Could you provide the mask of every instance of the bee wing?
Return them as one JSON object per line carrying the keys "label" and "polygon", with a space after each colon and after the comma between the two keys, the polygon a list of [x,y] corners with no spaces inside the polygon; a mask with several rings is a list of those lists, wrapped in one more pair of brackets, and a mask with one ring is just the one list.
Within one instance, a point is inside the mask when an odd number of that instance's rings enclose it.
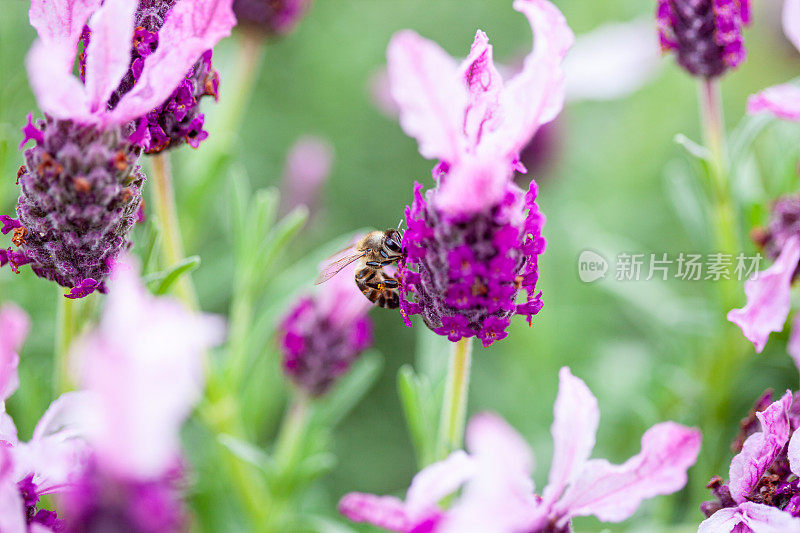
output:
{"label": "bee wing", "polygon": [[[322,284],[334,276],[344,268],[364,256],[364,252],[357,251],[346,255],[337,260],[327,263],[321,270],[315,282],[315,285]],[[338,252],[334,257],[338,256],[342,252]]]}

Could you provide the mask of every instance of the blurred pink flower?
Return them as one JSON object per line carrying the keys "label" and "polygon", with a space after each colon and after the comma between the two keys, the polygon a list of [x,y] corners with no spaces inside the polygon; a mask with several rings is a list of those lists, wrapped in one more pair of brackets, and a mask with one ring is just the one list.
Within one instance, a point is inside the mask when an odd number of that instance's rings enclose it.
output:
{"label": "blurred pink flower", "polygon": [[284,211],[288,211],[299,205],[306,205],[313,211],[321,188],[329,177],[334,158],[334,150],[332,144],[325,139],[311,135],[307,135],[300,138],[293,144],[287,155],[282,181],[282,202]]}
{"label": "blurred pink flower", "polygon": [[[618,522],[630,517],[644,499],[675,492],[686,484],[688,468],[697,460],[701,438],[699,431],[671,422],[658,424],[649,429],[642,438],[642,452],[620,465],[614,465],[603,459],[589,459],[594,445],[599,416],[596,400],[582,380],[575,378],[565,366],[560,372],[560,387],[554,410],[555,417],[553,425],[554,453],[548,484],[541,496],[536,495],[530,475],[534,464],[532,452],[519,434],[500,418],[492,414],[480,414],[472,418],[467,429],[467,454],[456,452],[444,461],[425,468],[414,478],[405,502],[394,498],[355,493],[347,494],[340,503],[340,511],[351,520],[370,523],[399,533],[486,533],[534,533],[571,531],[571,517],[593,515],[603,521]],[[442,510],[436,503],[463,485],[462,493],[449,510]]]}
{"label": "blurred pink flower", "polygon": [[739,326],[746,338],[754,344],[756,350],[759,354],[766,344],[771,332],[782,331],[790,310],[790,292],[792,280],[800,259],[800,237],[793,236],[785,242],[779,256],[773,265],[765,271],[755,274],[754,277],[745,282],[745,293],[747,297],[747,303],[743,308],[731,310],[727,316],[728,320]]}
{"label": "blurred pink flower", "polygon": [[[30,21],[40,36],[34,43],[27,59],[30,82],[40,107],[48,115],[57,119],[71,119],[83,124],[109,125],[126,123],[144,115],[164,102],[202,54],[230,32],[236,21],[231,8],[232,0],[178,0],[159,32],[159,47],[148,59],[134,88],[124,95],[113,110],[108,109],[107,103],[129,68],[134,31],[134,13],[139,2],[135,0],[33,0],[30,9]],[[86,51],[85,84],[72,74],[78,43],[85,24],[89,26],[92,36]]]}
{"label": "blurred pink flower", "polygon": [[[748,113],[768,112],[779,118],[794,121],[800,121],[800,87],[793,84],[783,84],[768,88],[748,98],[747,109]],[[783,24],[784,32],[788,39],[800,50],[800,0],[784,0],[783,9]]]}

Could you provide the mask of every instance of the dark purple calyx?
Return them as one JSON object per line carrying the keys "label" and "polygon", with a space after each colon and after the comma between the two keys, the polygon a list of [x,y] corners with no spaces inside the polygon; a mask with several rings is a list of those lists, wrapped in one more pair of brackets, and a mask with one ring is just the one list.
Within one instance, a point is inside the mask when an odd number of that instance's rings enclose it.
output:
{"label": "dark purple calyx", "polygon": [[234,0],[233,9],[239,24],[251,30],[270,36],[278,36],[287,34],[295,27],[311,5],[312,0]]}
{"label": "dark purple calyx", "polygon": [[35,524],[39,524],[46,527],[55,532],[59,532],[63,531],[64,525],[62,520],[59,520],[55,512],[42,509],[37,509],[39,502],[39,495],[37,486],[33,481],[33,476],[32,474],[17,483],[17,485],[25,507],[26,521],[28,525]]}
{"label": "dark purple calyx", "polygon": [[657,10],[657,18],[662,49],[675,51],[679,63],[692,75],[708,78],[718,77],[729,69],[734,68],[744,61],[747,52],[744,43],[742,32],[744,26],[750,24],[750,13],[749,0],[659,0]]}
{"label": "dark purple calyx", "polygon": [[[516,314],[526,316],[529,324],[542,307],[541,293],[536,291],[538,276],[538,257],[544,250],[545,242],[541,234],[544,218],[535,202],[537,185],[533,181],[527,195],[511,184],[502,201],[489,210],[464,217],[451,217],[439,211],[435,204],[435,189],[422,196],[420,184],[416,184],[413,204],[406,208],[407,230],[402,238],[406,258],[400,263],[399,273],[403,286],[400,308],[404,319],[413,314],[419,314],[430,329],[454,342],[462,338],[477,336],[487,346],[505,337],[510,318]],[[521,290],[525,293],[524,301],[517,303]]]}
{"label": "dark purple calyx", "polygon": [[136,163],[141,149],[127,141],[120,128],[114,127],[103,129],[47,118],[37,123],[36,145],[25,151],[25,164],[17,175],[21,191],[16,208],[17,218],[3,217],[3,232],[13,231],[12,240],[14,247],[0,252],[0,267],[7,262],[16,272],[22,264],[29,264],[36,274],[68,288],[80,287],[82,297],[91,292],[88,279],[94,282],[92,290],[105,291],[104,283],[117,256],[131,245],[128,236],[135,222],[135,215],[141,202],[141,189],[145,177]]}

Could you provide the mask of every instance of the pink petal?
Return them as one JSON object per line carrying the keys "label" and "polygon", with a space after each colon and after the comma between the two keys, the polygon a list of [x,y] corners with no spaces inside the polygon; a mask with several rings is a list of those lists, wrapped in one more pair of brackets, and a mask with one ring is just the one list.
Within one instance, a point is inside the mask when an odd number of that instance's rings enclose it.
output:
{"label": "pink petal", "polygon": [[795,431],[790,439],[787,453],[790,464],[791,471],[797,475],[800,470],[800,431]]}
{"label": "pink petal", "polygon": [[744,334],[754,345],[758,353],[762,352],[770,333],[782,330],[790,310],[790,288],[793,274],[800,259],[800,238],[793,237],[787,240],[779,257],[770,268],[757,274],[745,283],[745,292],[748,303],[741,309],[732,309],[727,316],[728,320],[738,325]]}
{"label": "pink petal", "polygon": [[509,165],[501,158],[492,155],[480,156],[467,155],[461,158],[441,180],[435,198],[437,207],[449,215],[454,216],[479,212],[498,204],[506,192],[512,171]]}
{"label": "pink petal", "polygon": [[10,449],[6,447],[0,447],[0,532],[5,533],[27,533],[25,509],[16,481],[13,477],[13,473],[14,467]]}
{"label": "pink petal", "polygon": [[800,0],[784,0],[783,14],[782,16],[784,33],[800,52]]}
{"label": "pink petal", "polygon": [[26,65],[30,84],[39,106],[43,111],[57,119],[74,119],[83,123],[93,123],[97,120],[90,114],[88,100],[83,84],[71,72],[74,55],[65,59],[63,51],[58,44],[53,44],[40,39],[34,42],[26,59]]}
{"label": "pink petal", "polygon": [[131,44],[134,32],[134,13],[138,4],[137,0],[106,0],[102,7],[92,16],[89,25],[92,32],[90,42],[86,51],[86,74],[85,83],[91,111],[95,113],[105,110],[108,99],[115,90],[128,69],[131,55]]}
{"label": "pink petal", "polygon": [[567,485],[573,482],[590,456],[595,444],[595,438],[600,415],[596,399],[583,381],[573,376],[568,367],[563,367],[559,373],[560,385],[554,408],[554,420],[551,430],[554,446],[553,459],[550,470],[548,484],[543,494],[545,501],[551,504],[560,497]]}
{"label": "pink petal", "polygon": [[564,523],[572,516],[593,515],[603,521],[618,522],[630,517],[643,500],[657,495],[670,494],[682,488],[686,484],[688,468],[694,464],[700,449],[701,435],[699,431],[673,422],[664,422],[651,427],[642,437],[642,451],[621,465],[614,465],[605,460],[590,460],[576,482],[569,487],[554,509]]}
{"label": "pink petal", "polygon": [[729,478],[729,486],[731,495],[737,503],[742,503],[756,486],[764,473],[773,462],[789,439],[790,433],[790,427],[787,413],[792,401],[792,393],[788,390],[783,397],[769,406],[763,411],[756,414],[761,424],[761,431],[753,434],[745,441],[741,452],[734,457],[730,465]]}
{"label": "pink petal", "polygon": [[563,15],[553,4],[546,0],[514,0],[514,9],[523,13],[528,19],[535,37],[535,44],[531,53],[526,57],[522,71],[507,83],[502,96],[504,123],[493,135],[492,145],[512,161],[533,136],[540,126],[554,119],[564,105],[564,76],[562,65],[565,56],[574,41],[574,36]]}
{"label": "pink petal", "polygon": [[287,210],[299,205],[305,205],[311,207],[315,203],[321,188],[329,177],[334,157],[334,149],[330,142],[325,139],[314,136],[304,136],[297,140],[291,147],[287,157],[283,175],[283,187],[282,201]]}
{"label": "pink petal", "polygon": [[232,0],[179,0],[168,14],[165,22],[159,33],[159,45],[155,53],[147,58],[140,78],[133,90],[124,96],[117,107],[109,114],[108,121],[124,123],[139,117],[162,103],[172,92],[203,52],[214,47],[218,41],[229,35],[236,22],[232,9]]}
{"label": "pink petal", "polygon": [[225,326],[216,317],[194,314],[173,298],[156,298],[146,291],[130,258],[124,258],[115,265],[104,312],[98,328],[75,346],[73,357],[83,388],[100,398],[88,421],[91,443],[104,467],[117,473],[139,479],[162,475],[176,459],[180,451],[180,429],[201,395],[203,388],[203,352],[222,341]]}
{"label": "pink petal", "polygon": [[792,84],[784,84],[767,88],[756,94],[749,97],[747,104],[747,112],[751,114],[756,114],[762,112],[766,112],[785,120],[796,121],[800,121],[800,87]]}
{"label": "pink petal", "polygon": [[403,501],[390,496],[378,496],[361,493],[349,493],[340,500],[338,508],[339,512],[350,520],[359,523],[368,523],[387,530],[402,533],[410,531],[413,526],[405,511]]}
{"label": "pink petal", "polygon": [[787,351],[795,363],[796,367],[800,370],[800,314],[797,314],[792,322],[790,336],[787,345]]}
{"label": "pink petal", "polygon": [[32,0],[29,12],[30,23],[37,31],[40,39],[59,45],[65,51],[65,55],[71,54],[73,60],[77,49],[77,44],[85,23],[89,16],[100,7],[102,0]]}
{"label": "pink petal", "polygon": [[734,531],[739,532],[744,530],[735,528],[741,524],[754,533],[800,533],[800,518],[795,518],[780,509],[748,501],[741,504],[737,507],[721,509],[700,524],[698,533],[730,533]]}
{"label": "pink petal", "polygon": [[499,106],[502,87],[502,78],[493,64],[492,47],[486,34],[478,29],[469,55],[461,67],[463,80],[468,92],[468,100],[465,110],[463,132],[466,138],[467,150],[474,150],[480,142],[483,134],[494,130],[502,120],[501,111]]}
{"label": "pink petal", "polygon": [[15,392],[19,384],[17,369],[19,362],[19,352],[29,330],[29,320],[24,311],[14,305],[6,304],[0,310],[0,402],[4,401]]}
{"label": "pink petal", "polygon": [[517,432],[498,416],[488,413],[476,415],[470,420],[467,431],[467,446],[475,463],[475,474],[466,485],[459,500],[445,516],[441,527],[436,533],[456,533],[468,531],[472,532],[515,533],[525,531],[536,531],[541,519],[546,518],[534,492],[534,484],[530,476],[533,465],[533,457],[527,444]]}
{"label": "pink petal", "polygon": [[456,161],[461,151],[461,129],[467,94],[464,88],[459,82],[458,68],[454,60],[434,42],[427,40],[409,29],[395,34],[390,41],[387,52],[387,65],[391,94],[400,109],[400,124],[406,134],[417,139],[420,154],[429,159],[440,159],[451,163]]}
{"label": "pink petal", "polygon": [[472,459],[464,452],[460,450],[454,452],[446,459],[428,466],[416,474],[407,492],[405,508],[408,516],[414,521],[422,518],[435,510],[439,501],[457,491],[474,473],[474,465]]}

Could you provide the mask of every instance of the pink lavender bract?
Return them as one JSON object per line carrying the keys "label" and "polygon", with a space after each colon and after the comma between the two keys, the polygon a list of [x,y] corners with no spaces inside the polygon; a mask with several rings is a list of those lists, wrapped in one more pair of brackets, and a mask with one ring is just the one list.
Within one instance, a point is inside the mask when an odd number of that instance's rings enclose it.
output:
{"label": "pink lavender bract", "polygon": [[[415,185],[413,204],[406,209],[407,230],[402,243],[407,256],[398,269],[404,288],[400,311],[409,325],[408,315],[420,314],[429,328],[453,341],[476,335],[487,346],[504,337],[512,315],[521,314],[530,320],[542,307],[541,294],[535,290],[538,279],[538,258],[546,246],[540,231],[545,221],[536,204],[537,187],[534,181],[526,194],[511,181],[515,170],[523,170],[519,154],[540,126],[552,120],[562,108],[564,99],[564,77],[561,64],[574,38],[562,14],[547,0],[516,0],[513,7],[527,16],[535,37],[535,47],[526,58],[521,72],[505,83],[494,66],[489,38],[479,29],[468,57],[460,66],[434,43],[410,31],[401,31],[392,38],[387,54],[390,89],[400,111],[400,123],[406,133],[418,140],[421,155],[440,160],[432,172],[437,186],[423,195],[421,185]],[[525,291],[525,302],[516,303],[519,291]]]}
{"label": "pink lavender bract", "polygon": [[750,417],[742,422],[742,433],[737,439],[735,447],[739,453],[731,461],[728,484],[717,476],[708,485],[716,499],[702,504],[701,509],[708,518],[701,524],[698,533],[749,533],[761,531],[769,531],[793,533],[800,531],[800,489],[797,476],[800,471],[800,440],[797,430],[800,425],[800,416],[796,399],[789,390],[779,399],[770,405],[771,393],[760,398]]}
{"label": "pink lavender bract", "polygon": [[[455,452],[447,459],[427,467],[415,476],[404,501],[393,497],[356,493],[347,494],[339,503],[340,512],[353,521],[370,523],[387,530],[402,533],[453,533],[476,532],[511,533],[567,533],[571,531],[571,519],[576,516],[593,515],[605,522],[620,522],[631,516],[643,500],[677,491],[686,484],[688,468],[694,464],[699,453],[701,437],[699,431],[670,422],[655,425],[643,435],[641,452],[621,465],[614,465],[603,459],[589,459],[594,445],[599,416],[596,400],[586,385],[565,367],[560,370],[560,386],[554,409],[555,418],[552,428],[554,452],[548,483],[541,496],[537,495],[530,477],[534,464],[532,452],[522,437],[498,416],[486,413],[474,416],[469,422],[466,438],[468,455],[461,451]],[[441,500],[455,493],[461,487],[461,493],[446,511],[438,505]]]}
{"label": "pink lavender bract", "polygon": [[343,374],[347,372],[357,357],[372,344],[372,322],[367,314],[373,304],[357,289],[351,269],[345,269],[320,287],[314,295],[302,298],[295,303],[279,325],[279,341],[282,354],[284,371],[299,388],[309,395],[318,396],[328,391]]}
{"label": "pink lavender bract", "polygon": [[737,66],[745,60],[747,52],[744,43],[742,32],[744,26],[750,24],[750,0],[658,0],[656,16],[659,28],[659,37],[663,51],[675,51],[679,63],[692,75],[707,78],[714,78]]}

